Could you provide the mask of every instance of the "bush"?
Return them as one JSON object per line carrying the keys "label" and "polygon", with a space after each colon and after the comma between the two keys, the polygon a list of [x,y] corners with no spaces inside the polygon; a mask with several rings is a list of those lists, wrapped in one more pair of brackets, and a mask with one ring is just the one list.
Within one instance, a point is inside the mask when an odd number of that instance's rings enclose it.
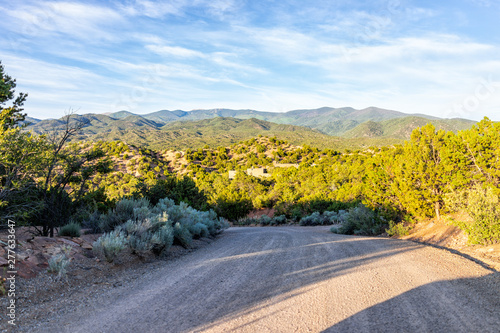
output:
{"label": "bush", "polygon": [[81,233],[81,228],[79,224],[74,222],[72,222],[60,228],[58,234],[60,236],[79,237],[80,237]]}
{"label": "bush", "polygon": [[[229,226],[226,220],[219,218],[214,211],[199,211],[182,202],[176,206],[173,200],[165,198],[158,200],[158,204],[151,208],[148,200],[130,200],[126,199],[119,202],[116,209],[105,216],[100,217],[109,228],[112,224],[115,229],[99,238],[95,245],[95,253],[110,262],[114,261],[118,253],[127,246],[133,254],[139,254],[150,251],[156,255],[161,255],[174,243],[187,248],[191,245],[192,239],[209,236],[213,236]],[[126,222],[122,222],[126,216],[130,217]]]}
{"label": "bush", "polygon": [[241,218],[247,215],[253,209],[253,205],[251,200],[244,198],[232,199],[222,198],[218,198],[216,202],[216,206],[217,214],[227,219],[232,221],[236,221]]}
{"label": "bush", "polygon": [[270,216],[263,214],[265,215],[261,215],[259,219],[259,223],[264,226],[269,225],[271,224],[272,220],[272,218],[268,217]]}
{"label": "bush", "polygon": [[387,234],[392,237],[393,236],[399,236],[399,237],[408,235],[411,228],[410,226],[407,226],[402,222],[397,223],[391,220],[390,222],[389,220],[389,228],[385,230]]}
{"label": "bush", "polygon": [[51,257],[48,261],[49,266],[47,271],[50,273],[57,273],[56,280],[63,279],[67,279],[67,268],[71,262],[70,253],[73,247],[69,246],[62,246],[61,249],[61,253],[56,254]]}
{"label": "bush", "polygon": [[473,221],[454,221],[452,222],[468,234],[468,241],[472,244],[490,244],[500,242],[500,213],[499,198],[490,187],[486,188],[477,185],[470,189],[456,192],[448,195],[445,199],[445,203],[450,209],[455,211],[462,210],[466,211]]}
{"label": "bush", "polygon": [[323,220],[320,213],[319,212],[315,212],[308,216],[306,216],[300,219],[299,225],[304,226],[310,226],[321,225],[323,224]]}
{"label": "bush", "polygon": [[35,227],[41,227],[41,230],[37,228],[42,236],[54,236],[54,229],[59,227],[68,223],[74,208],[73,202],[66,191],[54,187],[47,190],[39,189],[40,200],[44,203],[42,207],[37,213],[37,215],[33,222]]}
{"label": "bush", "polygon": [[280,225],[285,224],[287,223],[287,219],[285,215],[281,215],[273,217],[272,222],[271,220],[271,225]]}
{"label": "bush", "polygon": [[337,218],[337,213],[333,212],[329,212],[327,211],[322,214],[318,212],[315,212],[308,216],[304,217],[300,220],[299,225],[304,226],[330,225],[334,223],[336,218]]}
{"label": "bush", "polygon": [[98,210],[95,210],[95,211],[91,213],[84,219],[81,221],[82,228],[89,229],[89,233],[97,233],[102,231],[99,225],[101,214]]}
{"label": "bush", "polygon": [[335,233],[345,234],[368,235],[376,235],[382,233],[384,229],[383,226],[383,219],[374,211],[373,211],[362,204],[359,204],[357,207],[349,209],[345,222],[339,227],[334,227],[330,230]]}
{"label": "bush", "polygon": [[188,248],[191,244],[192,240],[192,236],[188,229],[184,226],[177,222],[174,226],[174,244],[183,246],[184,248]]}
{"label": "bush", "polygon": [[93,252],[99,257],[109,262],[114,262],[117,256],[127,245],[127,241],[123,233],[119,230],[115,230],[103,235],[93,243]]}
{"label": "bush", "polygon": [[243,226],[248,225],[255,225],[259,223],[258,219],[249,217],[243,217],[234,222],[234,224]]}
{"label": "bush", "polygon": [[123,233],[127,240],[127,244],[133,253],[139,253],[149,251],[153,252],[156,255],[160,255],[170,248],[173,242],[173,231],[171,225],[168,221],[168,217],[165,213],[161,215],[156,215],[148,217],[143,220],[136,221],[130,220],[116,229]]}
{"label": "bush", "polygon": [[148,200],[144,198],[136,199],[125,199],[118,201],[114,210],[110,210],[106,215],[101,215],[99,223],[99,226],[102,231],[107,232],[114,230],[118,226],[122,224],[131,219],[135,219],[134,210],[148,209],[150,208],[150,204]]}
{"label": "bush", "polygon": [[209,234],[208,228],[205,224],[198,222],[189,229],[190,232],[196,240],[197,239],[203,237],[207,237]]}

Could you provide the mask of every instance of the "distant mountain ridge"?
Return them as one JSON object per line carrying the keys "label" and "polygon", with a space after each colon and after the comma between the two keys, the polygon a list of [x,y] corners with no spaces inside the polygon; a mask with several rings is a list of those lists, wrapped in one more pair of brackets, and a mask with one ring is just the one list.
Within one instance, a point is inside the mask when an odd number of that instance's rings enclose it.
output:
{"label": "distant mountain ridge", "polygon": [[[268,131],[288,137],[297,143],[301,137],[307,142],[315,143],[314,136],[326,143],[331,140],[325,138],[333,136],[342,137],[348,140],[359,140],[363,143],[377,139],[384,139],[377,142],[401,142],[401,140],[408,139],[413,129],[431,122],[439,129],[456,131],[469,128],[476,122],[464,119],[443,119],[421,114],[407,114],[397,111],[371,107],[359,110],[349,107],[340,108],[322,107],[324,108],[294,110],[282,113],[251,110],[213,109],[204,109],[188,111],[178,110],[162,110],[142,115],[124,111],[105,114],[85,114],[76,116],[74,120],[86,123],[82,135],[75,139],[93,139],[114,140],[127,137],[134,142],[158,146],[161,139],[171,143],[179,140],[191,144],[206,142],[209,135],[215,138],[233,138],[227,142],[260,134],[267,135]],[[26,128],[40,135],[63,125],[63,119],[40,120],[33,118],[29,118],[31,125]],[[246,135],[237,134],[238,130]],[[197,127],[199,131],[192,131]]]}
{"label": "distant mountain ridge", "polygon": [[[316,129],[326,134],[331,135],[340,136],[344,133],[367,121],[373,121],[377,122],[392,119],[402,118],[411,116],[418,117],[430,120],[438,120],[440,118],[422,114],[407,114],[402,112],[374,107],[370,107],[358,110],[351,107],[334,108],[330,107],[323,107],[316,109],[302,109],[285,112],[277,112],[259,111],[247,109],[238,110],[228,109],[201,109],[189,111],[177,110],[172,111],[166,110],[162,110],[147,114],[139,115],[144,118],[159,123],[167,123],[177,121],[190,121],[208,119],[216,117],[228,117],[240,119],[247,119],[254,118],[268,121],[280,124],[286,124],[303,126]],[[106,114],[112,118],[121,119],[135,114],[125,111],[121,111],[113,113]]]}

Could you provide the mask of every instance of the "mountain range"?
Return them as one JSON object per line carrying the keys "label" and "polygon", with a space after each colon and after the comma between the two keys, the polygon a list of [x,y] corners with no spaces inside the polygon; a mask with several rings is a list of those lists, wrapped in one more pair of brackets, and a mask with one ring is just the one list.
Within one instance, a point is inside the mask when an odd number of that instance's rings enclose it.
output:
{"label": "mountain range", "polygon": [[[76,115],[73,121],[82,121],[85,125],[81,135],[77,136],[76,140],[122,140],[134,144],[143,145],[158,149],[196,147],[207,144],[230,144],[259,135],[276,136],[296,144],[309,144],[320,147],[341,148],[361,148],[367,146],[401,142],[409,137],[413,129],[431,122],[439,129],[456,131],[469,128],[476,122],[464,119],[443,119],[422,114],[406,114],[401,112],[371,107],[359,110],[350,107],[338,108],[323,107],[318,109],[303,109],[280,113],[249,110],[213,109],[187,111],[177,110],[162,110],[147,114],[136,114],[126,111],[103,114],[92,114]],[[30,123],[27,129],[39,134],[46,133],[64,126],[64,118],[41,120],[27,117],[26,121]]]}

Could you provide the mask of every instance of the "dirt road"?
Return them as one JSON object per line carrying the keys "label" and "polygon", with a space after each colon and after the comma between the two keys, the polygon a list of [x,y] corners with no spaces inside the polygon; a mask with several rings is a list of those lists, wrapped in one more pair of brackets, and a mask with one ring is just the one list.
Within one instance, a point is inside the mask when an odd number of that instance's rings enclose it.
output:
{"label": "dirt road", "polygon": [[356,237],[330,234],[324,227],[268,227],[264,228],[230,228],[216,241],[204,248],[169,262],[153,272],[146,273],[142,279],[111,290],[97,299],[94,307],[79,309],[39,329],[45,332],[302,332],[500,332],[500,275],[469,260],[446,251],[410,242],[379,238]]}

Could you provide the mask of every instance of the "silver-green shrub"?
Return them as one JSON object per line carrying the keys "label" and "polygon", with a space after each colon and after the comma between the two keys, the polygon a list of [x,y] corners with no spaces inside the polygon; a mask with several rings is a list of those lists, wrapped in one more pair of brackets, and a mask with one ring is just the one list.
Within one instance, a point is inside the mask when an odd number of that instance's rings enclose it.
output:
{"label": "silver-green shrub", "polygon": [[263,214],[265,215],[261,215],[259,219],[259,223],[264,226],[266,225],[270,225],[272,220],[272,218],[268,217],[270,216]]}
{"label": "silver-green shrub", "polygon": [[56,279],[67,279],[67,268],[71,262],[70,253],[73,247],[69,246],[61,246],[61,253],[56,254],[49,258],[48,263],[49,267],[48,268],[48,273],[57,273]]}
{"label": "silver-green shrub", "polygon": [[127,247],[127,241],[124,234],[119,230],[114,230],[114,231],[104,234],[93,243],[93,250],[94,254],[101,258],[109,262],[114,262],[121,251]]}
{"label": "silver-green shrub", "polygon": [[118,228],[126,238],[127,244],[132,253],[136,254],[144,252],[150,251],[158,255],[160,255],[170,248],[173,242],[173,232],[172,227],[168,220],[168,215],[164,214],[151,215],[141,220],[130,220]]}
{"label": "silver-green shrub", "polygon": [[102,236],[95,244],[95,253],[111,262],[115,260],[117,253],[126,247],[134,254],[139,254],[150,251],[158,255],[164,253],[174,242],[185,247],[189,247],[193,238],[214,236],[230,225],[226,220],[218,217],[214,211],[198,211],[183,202],[176,206],[173,200],[165,198],[160,200],[154,207],[150,207],[149,201],[145,199],[124,199],[119,202],[114,210],[105,215],[101,216],[101,224],[104,230],[115,230]]}
{"label": "silver-green shrub", "polygon": [[194,225],[193,224],[189,230],[190,232],[193,236],[195,238],[207,237],[209,235],[208,226],[200,222],[199,222]]}
{"label": "silver-green shrub", "polygon": [[186,248],[188,248],[191,244],[192,240],[192,236],[187,227],[183,225],[178,222],[179,223],[175,223],[174,228],[174,243],[182,246]]}
{"label": "silver-green shrub", "polygon": [[313,226],[324,225],[328,225],[333,223],[330,219],[330,215],[325,215],[318,212],[315,212],[310,215],[302,218],[301,219],[298,225],[305,226]]}
{"label": "silver-green shrub", "polygon": [[271,225],[281,225],[286,223],[287,221],[287,219],[285,215],[278,215],[280,216],[275,216],[272,218]]}
{"label": "silver-green shrub", "polygon": [[145,198],[137,199],[128,199],[124,198],[117,202],[115,209],[111,210],[106,214],[100,216],[99,226],[102,231],[107,232],[114,230],[118,226],[122,224],[131,219],[135,219],[134,211],[137,211],[137,214],[140,214],[147,210],[151,209],[149,201]]}

